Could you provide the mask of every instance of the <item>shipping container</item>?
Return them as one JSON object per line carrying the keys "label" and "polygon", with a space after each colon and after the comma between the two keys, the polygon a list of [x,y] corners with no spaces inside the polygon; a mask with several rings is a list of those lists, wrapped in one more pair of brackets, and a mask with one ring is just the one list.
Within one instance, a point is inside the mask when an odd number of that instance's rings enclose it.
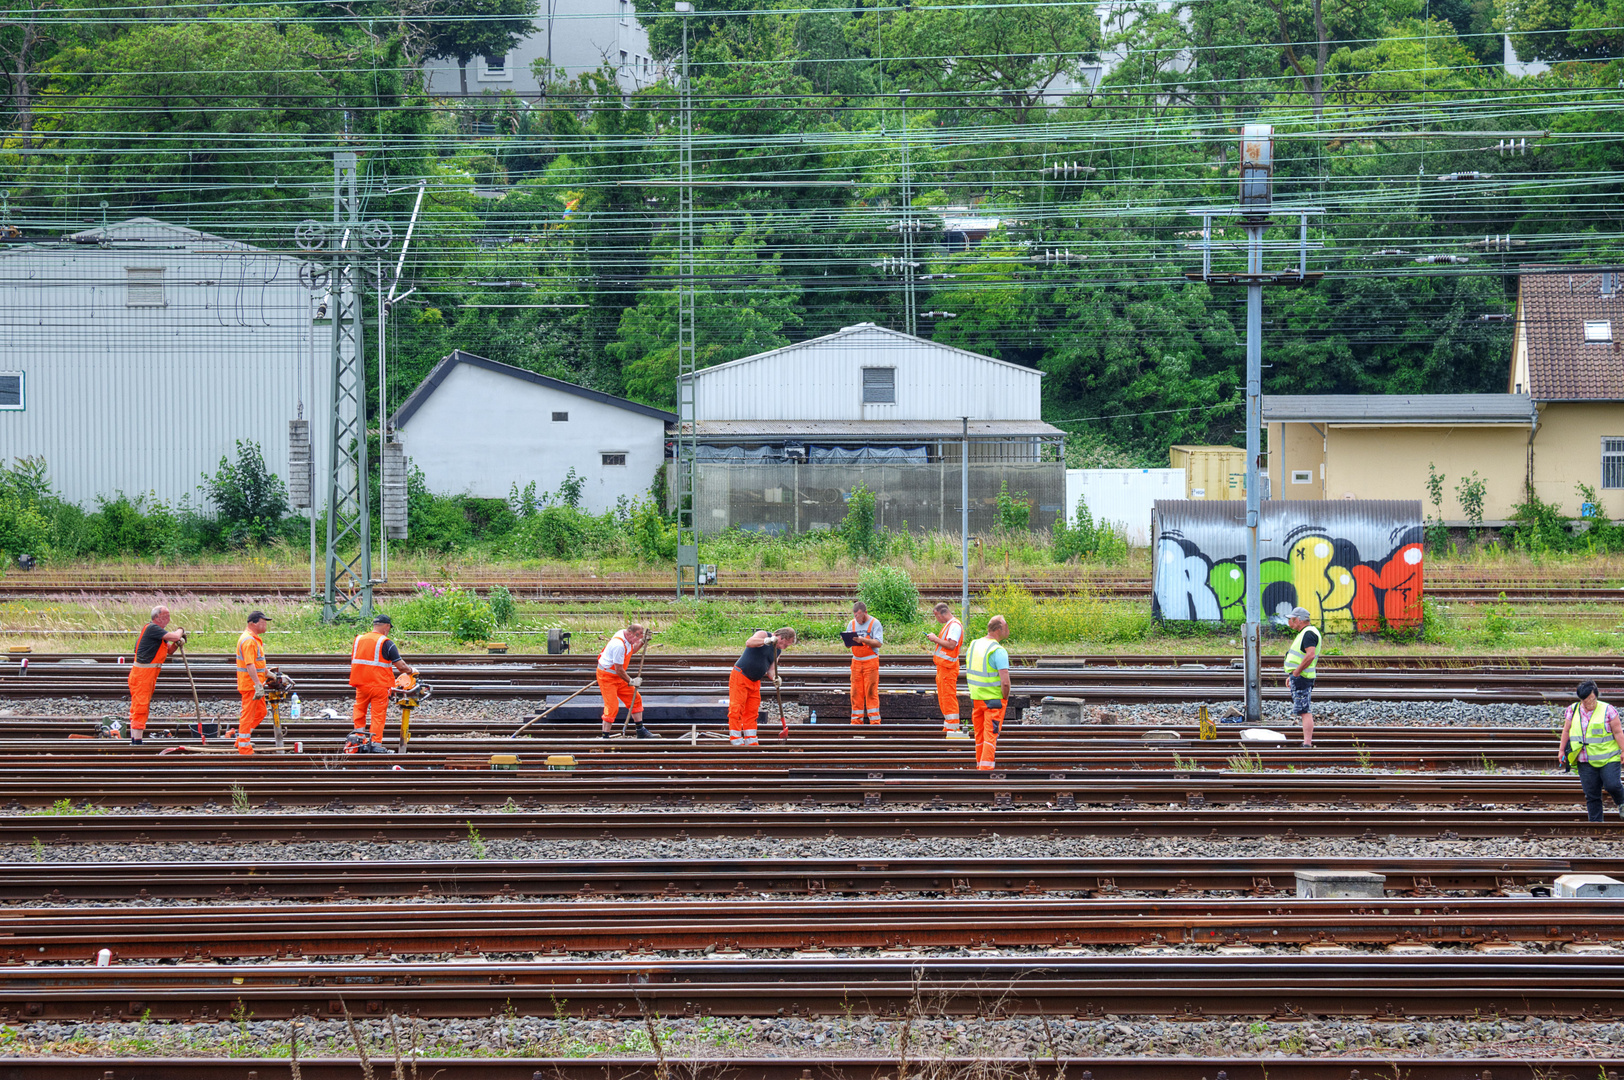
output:
{"label": "shipping container", "polygon": [[1183,469],[1067,469],[1066,474],[1066,496],[1065,513],[1068,521],[1074,520],[1080,498],[1086,500],[1090,517],[1097,522],[1103,520],[1123,534],[1131,546],[1143,548],[1149,545],[1151,511],[1155,501],[1173,499],[1185,492],[1185,474]]}
{"label": "shipping container", "polygon": [[1228,446],[1175,445],[1170,448],[1170,467],[1185,470],[1186,482],[1185,498],[1195,500],[1207,500],[1245,499],[1245,449]]}
{"label": "shipping container", "polygon": [[[1282,624],[1293,607],[1305,607],[1314,623],[1324,629],[1371,631],[1421,623],[1424,552],[1420,500],[1264,501],[1261,505],[1259,559],[1262,619]],[[1156,501],[1152,512],[1153,616],[1167,621],[1244,622],[1247,567],[1245,501]]]}

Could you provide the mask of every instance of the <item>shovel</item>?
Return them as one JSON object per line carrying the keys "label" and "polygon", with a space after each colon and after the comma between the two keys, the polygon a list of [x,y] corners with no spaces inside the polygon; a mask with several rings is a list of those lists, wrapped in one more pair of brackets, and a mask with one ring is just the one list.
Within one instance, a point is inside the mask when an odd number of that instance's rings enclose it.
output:
{"label": "shovel", "polygon": [[547,708],[515,731],[509,738],[516,738],[531,726],[537,723],[576,697],[597,686],[596,680],[572,693],[561,701]]}
{"label": "shovel", "polygon": [[[651,639],[654,635],[654,631],[650,630],[646,635],[640,645],[638,657],[637,677],[640,681],[647,649]],[[628,704],[626,715],[621,724],[620,737],[625,738],[631,714],[631,706]],[[634,688],[634,696],[640,694],[640,688]]]}
{"label": "shovel", "polygon": [[193,676],[189,664],[189,660],[183,644],[177,651],[181,654],[194,701],[197,729],[201,743],[206,741],[203,731],[203,722],[199,697]]}

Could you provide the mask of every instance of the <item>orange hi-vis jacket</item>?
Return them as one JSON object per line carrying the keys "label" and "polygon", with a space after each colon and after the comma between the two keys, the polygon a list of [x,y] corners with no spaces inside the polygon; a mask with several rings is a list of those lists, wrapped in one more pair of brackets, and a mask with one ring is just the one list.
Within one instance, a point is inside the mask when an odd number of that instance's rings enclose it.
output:
{"label": "orange hi-vis jacket", "polygon": [[[845,631],[876,638],[883,632],[881,625],[877,619],[870,616],[864,624],[860,627],[855,619],[849,620]],[[870,647],[866,645],[856,645],[849,647],[855,661],[859,661],[871,659],[877,660],[878,654]]]}
{"label": "orange hi-vis jacket", "polygon": [[245,630],[239,638],[236,648],[236,668],[237,686],[240,693],[248,693],[254,690],[257,682],[262,682],[268,677],[263,640],[249,630]]}
{"label": "orange hi-vis jacket", "polygon": [[942,631],[936,636],[940,638],[953,640],[957,645],[952,652],[947,652],[940,644],[936,647],[933,655],[935,659],[956,663],[959,659],[958,649],[963,647],[962,635],[963,636],[962,626],[958,619],[950,617],[948,621],[942,625]]}
{"label": "orange hi-vis jacket", "polygon": [[383,644],[389,640],[387,635],[373,631],[357,635],[352,651],[349,685],[355,688],[386,692],[394,685],[393,663],[383,658],[382,652]]}

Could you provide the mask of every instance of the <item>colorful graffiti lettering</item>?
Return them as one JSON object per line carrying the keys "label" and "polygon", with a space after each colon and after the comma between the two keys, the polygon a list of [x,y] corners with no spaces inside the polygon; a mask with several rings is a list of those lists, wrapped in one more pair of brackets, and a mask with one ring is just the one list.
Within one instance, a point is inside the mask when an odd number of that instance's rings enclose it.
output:
{"label": "colorful graffiti lettering", "polygon": [[[1308,610],[1313,623],[1328,629],[1371,631],[1387,626],[1404,627],[1420,624],[1424,553],[1415,528],[1396,529],[1385,556],[1364,560],[1354,542],[1306,525],[1293,530],[1282,545],[1270,545],[1285,556],[1261,558],[1259,568],[1263,618],[1282,617],[1298,605]],[[1157,536],[1153,614],[1162,619],[1202,621],[1243,621],[1247,573],[1244,555],[1212,560],[1197,544],[1172,529]]]}

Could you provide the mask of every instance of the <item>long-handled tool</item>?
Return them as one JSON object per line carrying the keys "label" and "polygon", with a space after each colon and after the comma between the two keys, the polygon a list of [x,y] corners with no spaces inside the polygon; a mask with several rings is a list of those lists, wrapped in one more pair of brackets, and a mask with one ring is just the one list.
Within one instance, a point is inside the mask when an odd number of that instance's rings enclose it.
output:
{"label": "long-handled tool", "polygon": [[515,731],[509,738],[516,738],[531,726],[540,721],[570,701],[598,685],[595,681],[581,688],[555,704],[547,708]]}
{"label": "long-handled tool", "polygon": [[193,696],[198,735],[201,743],[206,741],[203,730],[203,724],[200,701],[195,683],[189,664],[188,657],[183,644],[177,650],[181,655]]}
{"label": "long-handled tool", "polygon": [[[636,677],[640,681],[647,649],[654,632],[646,631],[640,646],[638,654],[638,665]],[[626,714],[621,724],[620,736],[625,738],[633,707],[628,703]],[[634,687],[634,701],[640,694],[640,687]]]}
{"label": "long-handled tool", "polygon": [[781,682],[781,678],[777,677],[775,672],[775,692],[781,724],[781,739],[787,739],[789,734],[787,720],[785,716],[782,699]]}

